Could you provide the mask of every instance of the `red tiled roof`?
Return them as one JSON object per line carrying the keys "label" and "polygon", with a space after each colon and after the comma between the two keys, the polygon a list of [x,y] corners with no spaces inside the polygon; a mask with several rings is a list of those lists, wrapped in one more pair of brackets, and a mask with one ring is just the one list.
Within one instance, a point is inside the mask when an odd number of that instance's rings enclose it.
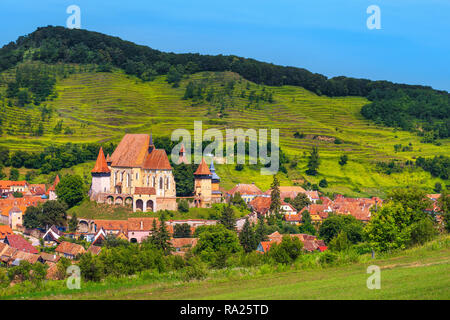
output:
{"label": "red tiled roof", "polygon": [[6,238],[7,235],[13,234],[13,232],[11,228],[9,226],[5,225],[0,225],[0,239],[2,239]]}
{"label": "red tiled roof", "polygon": [[226,193],[233,195],[238,192],[242,195],[262,195],[263,193],[256,185],[252,184],[237,184],[236,186]]}
{"label": "red tiled roof", "polygon": [[97,230],[99,230],[102,228],[106,231],[110,231],[114,230],[121,231],[127,233],[128,229],[128,221],[126,220],[96,220],[93,222],[97,225]]}
{"label": "red tiled roof", "polygon": [[194,248],[198,241],[198,238],[174,238],[170,240],[171,243],[174,248],[178,248],[189,247]]}
{"label": "red tiled roof", "polygon": [[91,172],[94,173],[109,173],[110,171],[110,169],[109,169],[104,155],[102,147],[100,147],[99,153],[97,158],[96,163],[94,167]]}
{"label": "red tiled roof", "polygon": [[61,242],[55,250],[55,252],[72,255],[75,256],[79,254],[85,253],[86,251],[83,246],[73,243],[64,241],[62,242]]}
{"label": "red tiled roof", "polygon": [[202,160],[195,173],[193,174],[196,175],[211,175],[211,171],[210,171],[208,166],[205,161],[203,157]]}
{"label": "red tiled roof", "polygon": [[156,195],[156,191],[154,187],[135,187],[135,194],[144,195]]}
{"label": "red tiled roof", "polygon": [[56,186],[59,184],[60,180],[59,175],[56,175],[53,185],[48,189],[48,193],[50,191],[54,191],[56,190]]}
{"label": "red tiled roof", "polygon": [[112,162],[112,166],[119,167],[138,167],[142,166],[146,157],[148,153],[149,144],[150,136],[147,134],[126,134],[121,141],[113,153],[111,157]]}
{"label": "red tiled roof", "polygon": [[153,222],[155,219],[156,223],[157,228],[159,225],[159,220],[158,218],[154,218],[148,217],[150,218],[143,217],[145,218],[128,218],[127,225],[128,231],[151,231],[153,228]]}
{"label": "red tiled roof", "polygon": [[165,150],[161,149],[153,149],[151,153],[148,154],[144,162],[143,167],[144,169],[161,170],[172,170],[172,168],[169,161],[166,153]]}
{"label": "red tiled roof", "polygon": [[0,189],[7,189],[11,187],[12,186],[26,186],[27,182],[25,181],[14,181],[4,180],[0,180]]}
{"label": "red tiled roof", "polygon": [[256,197],[256,198],[251,201],[250,201],[249,205],[257,212],[261,214],[263,214],[267,212],[269,210],[271,202],[271,198],[269,197]]}
{"label": "red tiled roof", "polygon": [[22,251],[30,253],[37,254],[38,250],[31,245],[27,240],[19,235],[13,234],[11,235],[7,235],[6,240],[5,238],[5,243],[9,244],[11,247],[16,249]]}
{"label": "red tiled roof", "polygon": [[88,248],[87,252],[89,252],[93,254],[94,255],[98,255],[100,252],[102,248],[98,246],[92,245]]}

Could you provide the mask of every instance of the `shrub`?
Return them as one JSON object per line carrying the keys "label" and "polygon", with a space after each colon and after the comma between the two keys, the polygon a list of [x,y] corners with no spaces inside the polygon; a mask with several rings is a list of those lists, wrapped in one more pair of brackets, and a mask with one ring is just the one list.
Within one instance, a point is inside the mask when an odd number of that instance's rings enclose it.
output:
{"label": "shrub", "polygon": [[432,221],[428,218],[419,221],[411,225],[410,244],[411,245],[419,244],[421,245],[430,240],[437,234],[437,232],[433,225]]}
{"label": "shrub", "polygon": [[334,264],[338,260],[338,256],[337,254],[327,250],[328,251],[323,252],[321,256],[319,258],[319,263],[322,265],[330,265]]}
{"label": "shrub", "polygon": [[195,258],[193,258],[188,262],[189,264],[188,266],[184,268],[182,276],[183,281],[187,282],[191,280],[201,280],[206,278],[208,274],[207,267],[206,269],[206,264],[202,263],[199,259]]}
{"label": "shrub", "polygon": [[178,209],[180,212],[184,212],[185,213],[189,211],[189,203],[185,200],[184,199],[180,201],[178,205]]}

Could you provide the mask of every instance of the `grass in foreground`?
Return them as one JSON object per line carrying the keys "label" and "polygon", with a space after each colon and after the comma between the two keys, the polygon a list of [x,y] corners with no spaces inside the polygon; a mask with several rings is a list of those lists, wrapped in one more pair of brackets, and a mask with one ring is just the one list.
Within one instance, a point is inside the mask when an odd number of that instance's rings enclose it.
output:
{"label": "grass in foreground", "polygon": [[[448,275],[450,268],[450,258],[449,235],[422,246],[393,254],[381,256],[373,260],[365,255],[358,263],[336,267],[320,267],[316,265],[307,268],[303,265],[270,267],[266,266],[245,269],[221,270],[212,273],[207,280],[185,283],[170,275],[152,276],[148,274],[134,279],[126,278],[118,280],[111,280],[98,284],[92,283],[82,284],[82,289],[77,292],[65,289],[3,297],[13,299],[179,299],[259,299],[263,300],[282,299],[444,299],[450,299],[450,279]],[[376,265],[381,267],[381,290],[369,290],[365,284],[369,276],[366,272],[368,265]]]}

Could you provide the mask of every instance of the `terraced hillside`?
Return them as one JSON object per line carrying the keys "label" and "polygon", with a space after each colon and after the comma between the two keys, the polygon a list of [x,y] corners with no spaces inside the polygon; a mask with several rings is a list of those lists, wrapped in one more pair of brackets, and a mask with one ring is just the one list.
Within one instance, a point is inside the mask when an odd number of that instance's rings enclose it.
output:
{"label": "terraced hillside", "polygon": [[[432,188],[438,180],[423,171],[415,169],[397,174],[386,175],[376,172],[374,162],[394,158],[404,160],[420,156],[426,157],[448,153],[450,142],[445,139],[440,146],[420,143],[420,138],[410,133],[377,126],[360,115],[360,109],[368,101],[361,97],[331,97],[319,96],[302,88],[292,86],[272,87],[254,84],[231,72],[202,72],[184,78],[177,89],[167,83],[166,76],[160,76],[151,82],[146,82],[117,70],[113,72],[95,72],[92,68],[72,66],[59,67],[72,68],[72,72],[58,77],[55,97],[39,106],[16,107],[3,102],[3,108],[6,118],[0,143],[13,149],[36,150],[52,143],[118,141],[126,133],[147,133],[151,131],[156,136],[169,136],[174,129],[184,128],[192,131],[194,120],[203,120],[203,129],[210,128],[270,128],[280,129],[281,147],[293,163],[286,165],[288,173],[281,176],[284,183],[305,179],[315,184],[325,176],[330,186],[323,191],[340,192],[350,195],[381,195],[391,187],[417,184]],[[260,176],[255,168],[247,167],[238,173],[231,164],[218,167],[225,189],[238,182],[256,182],[262,189],[268,189],[272,177]],[[305,176],[306,155],[315,144],[319,149],[321,164],[318,177]],[[43,105],[52,110],[51,116],[43,121],[45,133],[40,137],[33,136],[29,127],[40,121]],[[182,99],[190,82],[202,88],[202,99]],[[412,145],[412,151],[394,153],[395,144]],[[343,167],[338,165],[339,156],[347,154],[350,161]],[[60,134],[54,134],[53,129],[62,119],[63,129]],[[250,99],[250,96],[262,96],[270,92],[273,99]],[[4,80],[11,76],[11,70],[2,74]],[[300,138],[294,136],[295,131],[301,133]],[[0,92],[6,89],[2,86]]]}

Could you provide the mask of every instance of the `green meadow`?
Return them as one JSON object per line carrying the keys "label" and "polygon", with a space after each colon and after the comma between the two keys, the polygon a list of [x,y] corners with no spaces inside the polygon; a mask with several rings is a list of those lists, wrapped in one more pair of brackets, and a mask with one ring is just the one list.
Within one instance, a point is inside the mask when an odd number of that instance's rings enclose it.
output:
{"label": "green meadow", "polygon": [[[0,299],[79,299],[83,300],[100,299],[131,299],[136,300],[205,299],[209,300],[220,299],[230,300],[241,299],[273,300],[278,299],[296,300],[337,299],[353,300],[358,299],[386,299],[390,300],[403,299],[413,300],[417,299],[444,300],[450,299],[450,280],[448,273],[450,266],[450,252],[448,236],[444,236],[422,246],[402,251],[376,256],[374,260],[368,255],[360,256],[357,263],[348,262],[338,266],[328,265],[322,266],[317,264],[318,254],[308,254],[291,266],[281,265],[270,267],[266,265],[250,268],[212,270],[205,280],[182,281],[174,274],[143,274],[135,277],[111,278],[100,283],[82,282],[80,290],[68,290],[62,281],[49,281],[42,289],[37,291],[15,288],[10,288],[0,292]],[[367,289],[368,276],[367,268],[372,265],[380,266],[380,289]]]}
{"label": "green meadow", "polygon": [[[36,126],[40,118],[40,107],[30,106],[22,108],[5,105],[7,117],[0,143],[14,150],[39,150],[53,143],[118,142],[125,133],[151,133],[155,136],[170,136],[173,130],[183,128],[192,131],[195,120],[203,120],[203,130],[208,128],[279,129],[281,149],[289,156],[291,163],[286,164],[287,174],[279,174],[283,184],[292,184],[306,180],[314,184],[326,177],[329,186],[322,191],[333,193],[341,193],[351,196],[383,195],[391,188],[416,184],[427,188],[431,191],[436,182],[444,182],[421,170],[405,171],[388,175],[377,172],[374,162],[393,159],[410,160],[418,156],[429,157],[448,153],[450,141],[445,139],[440,146],[421,143],[419,137],[410,133],[376,125],[360,116],[360,108],[369,101],[361,97],[331,97],[319,96],[300,87],[289,86],[273,87],[258,85],[230,72],[205,72],[194,74],[182,80],[177,89],[167,83],[165,76],[160,76],[150,82],[144,82],[119,70],[109,73],[98,73],[72,66],[78,71],[68,76],[59,77],[56,86],[56,95],[52,100],[42,103],[53,109],[52,118],[44,120],[44,135],[40,137],[31,136],[30,127]],[[272,177],[260,175],[258,168],[249,166],[237,172],[233,165],[218,165],[217,170],[222,179],[223,187],[228,189],[237,183],[256,183],[263,191],[269,188]],[[191,81],[217,93],[224,92],[229,81],[235,81],[231,93],[219,95],[214,101],[183,99],[186,87]],[[312,177],[304,175],[308,153],[313,146],[318,146],[321,162],[318,176]],[[256,103],[250,103],[248,98],[251,93],[269,92],[273,93],[273,102],[262,100]],[[53,128],[62,119],[64,128],[70,128],[73,134],[53,134]],[[394,153],[395,144],[412,145],[412,151]],[[338,164],[339,157],[344,154],[349,156],[348,164],[342,167]],[[90,176],[86,166],[74,168],[74,172]],[[12,77],[11,70],[2,74],[3,78]],[[294,132],[303,133],[303,138],[294,138]],[[36,180],[46,180],[45,176],[40,176]],[[333,143],[338,138],[342,144]],[[6,88],[0,87],[0,93]]]}

